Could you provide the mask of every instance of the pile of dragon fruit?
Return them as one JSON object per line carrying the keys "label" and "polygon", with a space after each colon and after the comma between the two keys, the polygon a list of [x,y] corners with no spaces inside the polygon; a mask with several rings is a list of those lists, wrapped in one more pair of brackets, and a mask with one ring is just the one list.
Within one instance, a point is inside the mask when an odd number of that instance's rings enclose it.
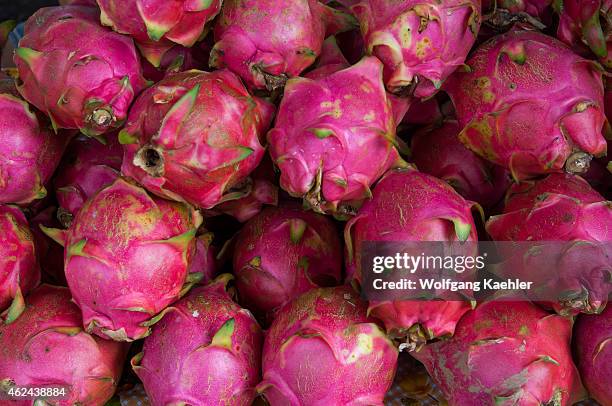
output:
{"label": "pile of dragon fruit", "polygon": [[[612,288],[612,168],[605,157],[612,131],[606,112],[612,116],[612,6],[611,0],[79,0],[37,10],[22,26],[23,35],[11,45],[16,21],[0,24],[1,43],[14,63],[3,65],[0,92],[0,405],[100,406],[117,402],[118,388],[128,383],[143,385],[151,405],[240,405],[303,406],[384,405],[403,351],[421,362],[443,397],[439,405],[572,405],[586,400],[612,406],[612,305],[606,307]],[[567,241],[579,248],[602,242],[604,249],[579,251],[557,269],[566,289],[555,302],[517,301],[365,300],[361,293],[364,247],[371,241]],[[32,388],[68,387],[64,396],[32,395]],[[524,266],[521,275],[537,280],[539,268]],[[593,264],[589,276],[574,271],[584,264]]]}

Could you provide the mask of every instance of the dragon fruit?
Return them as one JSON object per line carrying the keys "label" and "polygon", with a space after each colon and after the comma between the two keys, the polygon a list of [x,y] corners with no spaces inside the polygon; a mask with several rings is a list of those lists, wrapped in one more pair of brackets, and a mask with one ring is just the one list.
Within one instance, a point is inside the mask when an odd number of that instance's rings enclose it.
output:
{"label": "dragon fruit", "polygon": [[526,255],[509,255],[511,260],[505,269],[513,278],[520,274],[527,276],[537,287],[552,286],[559,293],[558,300],[550,305],[562,314],[577,312],[598,313],[605,306],[612,289],[609,282],[611,273],[610,262],[611,251],[609,242],[612,238],[612,202],[607,201],[579,176],[567,174],[552,174],[542,180],[525,182],[512,186],[508,193],[503,214],[491,217],[487,222],[486,229],[495,241],[567,241],[567,244],[547,245],[547,249],[534,251],[532,247],[525,247]]}
{"label": "dragon fruit", "polygon": [[322,79],[336,72],[350,67],[350,64],[347,60],[339,47],[335,36],[330,36],[325,41],[322,48],[321,53],[317,61],[313,66],[313,69],[304,74],[304,77],[314,80]]}
{"label": "dragon fruit", "polygon": [[44,233],[41,227],[45,228],[57,228],[62,227],[57,218],[57,207],[53,206],[49,206],[34,215],[29,221],[35,244],[35,250],[41,270],[41,282],[59,286],[67,286],[67,283],[64,272],[64,251],[63,247],[55,242]]}
{"label": "dragon fruit", "polygon": [[342,251],[339,237],[334,222],[327,217],[290,206],[274,208],[267,208],[248,222],[239,233],[235,242],[233,264],[236,281],[241,301],[258,315],[270,314],[284,304],[312,288],[319,286],[333,286],[342,283]]}
{"label": "dragon fruit", "polygon": [[480,0],[451,0],[443,1],[403,0],[399,1],[377,0],[340,0],[341,4],[347,5],[359,20],[368,53],[379,58],[385,66],[384,73],[385,84],[390,92],[405,95],[413,95],[418,98],[428,97],[437,92],[444,81],[455,69],[463,64],[470,49],[475,42],[480,25]]}
{"label": "dragon fruit", "polygon": [[394,111],[394,101],[386,94],[381,76],[383,66],[375,57],[366,57],[356,65],[316,80],[301,78],[290,79],[287,83],[274,128],[268,134],[270,153],[281,172],[280,183],[282,188],[295,197],[303,197],[305,202],[316,211],[333,213],[341,217],[348,215],[365,199],[371,195],[370,186],[390,168],[406,165],[395,148],[397,142],[395,129],[404,112]]}
{"label": "dragon fruit", "polygon": [[85,135],[96,136],[121,126],[126,118],[128,109],[134,98],[145,86],[138,54],[131,39],[100,26],[98,22],[98,10],[92,7],[78,6],[58,6],[39,9],[26,23],[24,35],[15,54],[15,60],[22,83],[19,90],[23,97],[50,117],[55,128],[80,129]]}
{"label": "dragon fruit", "polygon": [[260,165],[255,169],[251,175],[242,182],[234,187],[231,197],[227,195],[224,202],[216,206],[206,214],[213,215],[223,213],[232,216],[241,222],[245,222],[249,220],[261,211],[265,205],[274,206],[278,205],[278,189],[274,167],[269,155],[265,155]]}
{"label": "dragon fruit", "polygon": [[206,284],[213,280],[217,273],[219,268],[216,256],[216,249],[212,244],[214,237],[213,233],[204,230],[196,237],[195,252],[189,266],[188,274],[200,274],[203,276],[199,283]]}
{"label": "dragon fruit", "polygon": [[194,289],[185,297],[167,309],[164,318],[154,327],[151,335],[145,339],[143,351],[132,359],[132,366],[144,385],[153,405],[185,404],[200,405],[238,405],[250,406],[255,398],[255,385],[260,381],[260,372],[262,337],[261,329],[250,312],[236,304],[226,291],[225,286],[231,275],[224,274],[207,286]]}
{"label": "dragon fruit", "polygon": [[191,48],[196,42],[204,37],[208,30],[207,24],[218,14],[223,0],[97,0],[101,12],[100,19],[103,25],[109,26],[119,33],[127,34],[134,38],[141,52],[152,65],[159,67],[166,53],[176,44]]}
{"label": "dragon fruit", "polygon": [[40,282],[40,271],[36,256],[36,252],[32,233],[24,214],[16,207],[4,205],[0,205],[0,312],[8,308],[8,318],[13,320],[24,308],[24,296]]}
{"label": "dragon fruit", "polygon": [[355,64],[365,56],[365,45],[363,37],[359,28],[342,32],[336,34],[336,38],[338,45],[341,50],[343,55],[345,55],[350,64]]}
{"label": "dragon fruit", "polygon": [[403,124],[412,127],[440,125],[444,118],[446,113],[442,110],[442,106],[437,97],[434,97],[423,101],[418,99],[411,100],[410,106],[404,117],[401,124]]}
{"label": "dragon fruit", "polygon": [[[471,209],[474,203],[465,200],[445,182],[411,168],[390,171],[381,179],[374,190],[372,199],[366,202],[355,217],[348,222],[345,227],[346,263],[348,277],[362,283],[364,276],[361,267],[364,244],[369,241],[390,242],[427,241],[477,241],[478,237]],[[465,312],[471,309],[472,304],[459,298],[452,301],[438,301],[390,300],[384,301],[370,300],[368,314],[380,320],[384,323],[389,336],[402,342],[408,349],[417,350],[428,340],[453,334],[455,324]],[[466,247],[466,254],[475,255],[475,246]]]}
{"label": "dragon fruit", "polygon": [[532,26],[541,30],[552,24],[553,17],[552,6],[555,0],[482,0],[483,20],[483,27],[479,36],[490,38],[491,34],[506,31],[517,23],[527,24]]}
{"label": "dragon fruit", "polygon": [[160,312],[186,292],[202,275],[187,273],[195,246],[195,234],[202,221],[200,214],[187,205],[149,196],[145,190],[119,177],[114,183],[98,192],[95,196],[88,200],[75,217],[71,228],[67,230],[47,230],[47,234],[64,246],[65,274],[75,302],[83,312],[83,322],[87,332],[118,341],[130,341],[142,338],[150,333],[150,328],[161,316]]}
{"label": "dragon fruit", "polygon": [[516,181],[542,174],[562,171],[564,166],[567,171],[577,173],[586,171],[592,155],[598,156],[606,154],[606,142],[601,133],[605,121],[601,72],[595,63],[581,58],[559,41],[537,32],[514,30],[493,38],[478,48],[468,62],[469,72],[457,72],[447,83],[446,89],[455,105],[459,123],[463,130],[459,137],[466,146],[484,158],[509,169]]}
{"label": "dragon fruit", "polygon": [[[64,387],[67,395],[57,399],[49,399],[50,404],[58,406],[89,405],[103,405],[112,397],[116,389],[128,347],[123,343],[118,343],[91,336],[82,330],[82,322],[79,310],[71,301],[71,295],[67,288],[42,285],[31,293],[27,298],[27,307],[20,317],[8,324],[0,323],[0,393],[8,391],[12,387]],[[29,406],[46,401],[30,398],[22,400],[16,397],[14,401],[2,400],[4,405]]]}
{"label": "dragon fruit", "polygon": [[47,196],[45,185],[58,165],[68,137],[64,134],[55,135],[47,128],[43,117],[38,117],[28,104],[14,94],[14,86],[11,82],[1,84],[0,97],[0,143],[3,147],[5,152],[0,155],[0,204],[11,203],[24,205]]}
{"label": "dragon fruit", "polygon": [[559,15],[559,24],[557,32],[557,37],[585,56],[589,57],[589,51],[599,58],[599,59],[606,68],[612,68],[612,55],[609,55],[609,51],[612,51],[612,41],[609,43],[610,35],[609,30],[612,29],[612,1],[608,0],[591,0],[587,1],[577,0],[559,0],[554,2],[556,10]]}
{"label": "dragon fruit", "polygon": [[612,376],[612,306],[608,306],[600,315],[580,315],[577,320],[573,331],[573,341],[577,363],[583,382],[592,397],[602,405],[612,404],[612,389],[610,385],[610,376]]}
{"label": "dragon fruit", "polygon": [[552,315],[528,302],[495,301],[482,304],[459,320],[453,339],[429,344],[414,356],[422,362],[444,394],[449,405],[497,405],[501,406],[520,405],[572,405],[571,400],[579,400],[583,392],[577,370],[572,361],[570,345],[571,321],[558,315]]}
{"label": "dragon fruit", "polygon": [[508,171],[504,168],[493,164],[481,158],[463,146],[457,136],[461,130],[455,120],[447,120],[437,128],[421,131],[413,135],[411,147],[413,160],[417,167],[424,172],[444,180],[452,186],[466,199],[478,202],[485,207],[490,208],[502,200],[506,190],[510,185],[510,177]]}
{"label": "dragon fruit", "polygon": [[68,147],[54,180],[54,184],[56,191],[56,197],[59,204],[58,217],[64,227],[69,227],[73,218],[86,201],[98,191],[114,182],[119,176],[122,161],[123,151],[121,146],[116,139],[116,133],[103,138],[105,145],[97,140],[82,136],[74,139]]}
{"label": "dragon fruit", "polygon": [[62,5],[75,5],[88,6],[92,6],[97,7],[97,3],[96,0],[59,0],[59,4]]}
{"label": "dragon fruit", "polygon": [[381,329],[366,315],[367,304],[360,300],[358,294],[348,287],[313,289],[282,308],[266,335],[263,351],[263,380],[258,386],[258,390],[271,405],[309,406],[338,405],[382,405],[384,396],[391,385],[396,371],[398,355],[397,351]]}
{"label": "dragon fruit", "polygon": [[320,55],[326,34],[344,30],[356,24],[351,17],[329,7],[316,0],[225,0],[219,19],[214,28],[215,45],[211,52],[209,64],[214,68],[226,67],[240,76],[250,88],[273,90],[283,87],[287,79],[298,75],[315,62],[316,58]]}
{"label": "dragon fruit", "polygon": [[131,109],[129,119],[119,138],[124,147],[123,173],[135,179],[151,192],[163,197],[179,201],[185,201],[202,208],[210,208],[234,196],[225,194],[246,178],[258,166],[265,152],[259,138],[269,125],[273,114],[273,106],[262,100],[250,96],[236,75],[224,70],[211,73],[193,70],[169,76],[144,92]]}
{"label": "dragon fruit", "polygon": [[146,79],[155,83],[160,81],[168,75],[193,69],[197,69],[199,64],[196,61],[192,52],[193,48],[187,48],[179,45],[175,45],[164,54],[157,67],[153,65],[144,58],[142,59],[143,75]]}

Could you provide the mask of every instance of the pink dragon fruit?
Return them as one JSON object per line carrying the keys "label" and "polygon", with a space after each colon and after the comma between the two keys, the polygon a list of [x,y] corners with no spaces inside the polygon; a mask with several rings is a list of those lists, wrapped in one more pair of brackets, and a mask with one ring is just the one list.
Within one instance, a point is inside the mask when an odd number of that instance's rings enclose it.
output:
{"label": "pink dragon fruit", "polygon": [[62,246],[55,242],[44,233],[41,227],[45,228],[57,228],[62,227],[57,218],[57,207],[50,206],[39,212],[29,220],[30,227],[34,239],[36,256],[40,265],[41,271],[41,282],[59,286],[67,286],[64,270],[64,250]]}
{"label": "pink dragon fruit", "polygon": [[88,6],[92,6],[97,7],[97,3],[96,0],[59,0],[59,4],[62,5],[75,5]]}
{"label": "pink dragon fruit", "polygon": [[508,171],[504,168],[493,164],[481,158],[463,146],[457,136],[462,131],[455,120],[447,120],[438,127],[418,132],[413,135],[411,149],[414,162],[418,168],[424,172],[444,180],[452,186],[466,199],[478,202],[485,207],[490,208],[502,200],[506,190],[510,185],[510,177]]}
{"label": "pink dragon fruit", "polygon": [[258,386],[258,390],[271,405],[308,406],[347,405],[383,405],[384,395],[391,385],[396,371],[398,353],[384,333],[366,314],[367,304],[360,300],[357,293],[348,287],[313,289],[282,308],[266,335],[263,351],[263,380]]}
{"label": "pink dragon fruit", "polygon": [[142,59],[143,75],[146,79],[155,83],[160,81],[168,75],[193,69],[197,69],[206,64],[198,64],[192,52],[194,48],[187,48],[179,45],[175,45],[165,53],[157,67],[153,65],[144,58]]}
{"label": "pink dragon fruit", "polygon": [[525,247],[525,255],[509,255],[513,261],[509,262],[506,271],[515,278],[519,274],[526,276],[538,287],[554,286],[559,295],[553,307],[562,314],[580,311],[589,313],[598,312],[605,306],[612,289],[609,282],[611,273],[610,260],[612,253],[609,242],[612,238],[612,202],[607,201],[579,176],[567,174],[552,174],[542,180],[526,182],[512,186],[508,193],[503,214],[491,217],[487,222],[486,229],[495,241],[567,241],[567,244],[550,245],[544,250],[535,251],[530,247]]}
{"label": "pink dragon fruit", "polygon": [[301,294],[317,286],[333,286],[342,283],[342,254],[340,240],[334,223],[327,217],[290,206],[285,207],[267,208],[248,222],[239,233],[235,242],[233,264],[236,281],[241,301],[258,315],[270,315],[281,306]]}
{"label": "pink dragon fruit", "polygon": [[325,41],[322,48],[321,53],[317,61],[313,66],[313,69],[303,75],[305,77],[313,80],[322,79],[336,72],[350,67],[350,64],[347,60],[339,47],[335,36],[330,36]]}
{"label": "pink dragon fruit", "polygon": [[343,55],[345,55],[350,64],[355,64],[365,56],[365,46],[364,39],[359,28],[348,31],[337,33],[336,38],[338,45],[341,50]]}
{"label": "pink dragon fruit", "polygon": [[586,1],[578,0],[559,0],[554,2],[556,10],[559,15],[559,24],[557,32],[558,38],[582,54],[589,56],[589,51],[596,55],[607,68],[612,68],[612,55],[609,55],[609,51],[612,51],[612,43],[609,31],[612,27],[612,1],[608,0],[590,0]]}
{"label": "pink dragon fruit", "polygon": [[467,147],[488,160],[510,169],[514,178],[520,180],[541,174],[562,171],[563,167],[570,172],[585,172],[592,155],[598,156],[606,154],[606,142],[601,133],[605,120],[603,108],[603,87],[600,70],[594,63],[581,58],[557,40],[537,32],[515,30],[493,38],[478,48],[468,62],[469,72],[457,72],[447,83],[446,88],[455,104],[459,125],[464,128],[459,137]]}
{"label": "pink dragon fruit", "polygon": [[114,183],[98,192],[95,196],[88,200],[75,217],[71,228],[67,230],[47,230],[48,234],[65,247],[64,254],[66,278],[75,302],[81,309],[86,330],[101,337],[118,341],[130,341],[142,338],[150,333],[150,328],[161,316],[160,312],[186,292],[202,275],[187,273],[195,246],[195,234],[202,220],[198,212],[183,204],[152,197],[143,189],[119,177]]}
{"label": "pink dragon fruit", "polygon": [[252,314],[235,303],[224,288],[231,276],[226,274],[206,286],[195,289],[187,296],[165,310],[165,317],[154,327],[151,335],[145,339],[143,351],[132,359],[132,366],[144,385],[153,405],[185,404],[198,405],[221,405],[250,406],[255,398],[255,387],[260,379],[262,332]]}
{"label": "pink dragon fruit", "polygon": [[269,125],[273,112],[273,106],[262,100],[250,96],[237,76],[228,71],[217,71],[210,73],[193,70],[170,76],[144,92],[131,109],[129,119],[119,138],[124,147],[123,173],[135,179],[150,191],[160,196],[174,200],[185,201],[203,208],[210,208],[224,201],[227,192],[246,178],[258,165],[262,159],[264,151],[259,138]]}
{"label": "pink dragon fruit", "polygon": [[[57,406],[90,405],[102,405],[112,397],[116,389],[128,348],[125,344],[101,339],[90,335],[82,330],[82,320],[79,310],[71,301],[71,295],[67,288],[43,285],[31,293],[27,298],[27,307],[20,317],[8,324],[0,323],[0,375],[0,393],[6,392],[12,387],[62,387],[67,392],[60,399],[48,399],[49,404]],[[13,401],[3,400],[3,405],[32,406],[45,401],[30,397],[23,400],[13,397]]]}
{"label": "pink dragon fruit", "polygon": [[223,0],[97,0],[101,10],[100,18],[103,25],[109,26],[119,33],[127,34],[134,38],[139,48],[148,61],[155,66],[160,66],[165,54],[176,44],[191,48],[196,42],[204,37],[208,30],[207,25],[219,12]]}
{"label": "pink dragon fruit", "polygon": [[572,405],[571,400],[579,400],[583,392],[577,370],[572,361],[570,345],[571,321],[560,316],[549,314],[529,302],[517,302],[500,301],[484,303],[468,313],[458,322],[453,339],[431,343],[415,355],[425,366],[444,394],[449,406],[480,405],[552,405],[559,406]]}
{"label": "pink dragon fruit", "polygon": [[276,206],[278,203],[278,189],[274,167],[269,155],[265,155],[262,161],[249,177],[239,184],[234,187],[234,191],[225,197],[223,202],[207,213],[209,215],[214,215],[222,213],[227,214],[235,218],[241,222],[245,222],[249,220],[261,211],[265,205]]}
{"label": "pink dragon fruit", "polygon": [[[434,241],[477,241],[478,237],[471,210],[474,203],[465,200],[445,182],[411,168],[390,171],[381,179],[374,190],[372,199],[366,202],[355,217],[348,222],[345,227],[346,263],[348,278],[352,278],[361,283],[364,277],[361,267],[364,244],[370,241],[387,242]],[[383,322],[390,337],[406,343],[408,349],[418,349],[428,340],[453,334],[455,324],[464,313],[471,309],[471,303],[459,298],[453,301],[424,301],[404,300],[370,301],[367,313]],[[466,247],[467,254],[474,255],[475,246]]]}
{"label": "pink dragon fruit", "polygon": [[376,58],[366,57],[356,65],[316,80],[301,78],[290,79],[287,83],[274,128],[268,134],[271,155],[281,172],[280,185],[294,197],[303,197],[305,202],[316,211],[333,213],[341,217],[351,213],[362,201],[371,195],[370,186],[390,168],[406,165],[396,150],[396,126],[407,109],[407,103],[402,112],[394,111],[393,100],[386,94],[381,76],[383,66]]}
{"label": "pink dragon fruit", "polygon": [[612,306],[608,306],[600,315],[580,315],[574,327],[573,340],[577,363],[583,382],[592,397],[602,405],[612,404],[612,389],[610,385],[610,376],[612,376]]}
{"label": "pink dragon fruit", "polygon": [[2,83],[0,93],[0,143],[3,147],[5,152],[0,155],[0,204],[11,203],[24,205],[47,196],[45,184],[51,176],[59,163],[66,143],[67,135],[55,135],[47,128],[43,117],[38,117],[28,104],[14,94],[14,87],[12,83]]}
{"label": "pink dragon fruit", "polygon": [[212,244],[214,237],[213,233],[208,232],[204,230],[196,237],[195,250],[193,257],[190,263],[188,273],[191,274],[200,274],[203,276],[199,283],[206,284],[213,280],[218,272],[219,265],[216,256],[216,249]]}
{"label": "pink dragon fruit", "polygon": [[126,118],[128,109],[134,98],[145,86],[138,55],[131,39],[113,32],[98,25],[98,9],[82,6],[59,6],[39,9],[26,23],[24,35],[15,54],[15,60],[22,83],[19,90],[23,97],[50,117],[55,128],[79,129],[86,135],[96,136],[121,126]]}
{"label": "pink dragon fruit", "polygon": [[214,29],[214,34],[216,43],[211,53],[209,65],[214,68],[226,67],[240,76],[250,88],[273,90],[283,87],[287,79],[298,75],[315,62],[316,58],[320,55],[326,34],[347,29],[356,24],[351,17],[329,7],[316,0],[225,0],[222,11]]}
{"label": "pink dragon fruit", "polygon": [[419,98],[428,97],[437,92],[444,81],[455,69],[463,64],[468,53],[475,41],[480,25],[480,0],[451,0],[443,1],[403,0],[399,1],[377,0],[340,0],[341,4],[347,5],[359,20],[368,53],[379,58],[385,66],[384,77],[387,88],[390,92],[405,95],[413,94]]}
{"label": "pink dragon fruit", "polygon": [[74,139],[68,147],[54,180],[57,200],[59,204],[58,217],[65,228],[69,227],[73,218],[86,201],[98,191],[114,182],[119,176],[122,160],[123,150],[116,138],[116,134],[112,134],[107,137],[101,136],[105,143],[104,145],[98,140],[80,136]]}
{"label": "pink dragon fruit", "polygon": [[552,18],[553,14],[552,9],[553,0],[482,0],[483,20],[483,29],[480,33],[480,37],[485,36],[489,38],[491,33],[509,30],[516,23],[528,24],[541,30],[552,24]]}
{"label": "pink dragon fruit", "polygon": [[410,106],[403,119],[402,124],[412,127],[440,125],[443,120],[445,115],[440,102],[436,97],[425,100],[414,99],[410,101]]}
{"label": "pink dragon fruit", "polygon": [[11,320],[18,316],[24,309],[24,296],[40,282],[40,271],[36,256],[36,252],[32,234],[24,214],[16,207],[4,205],[0,205],[0,313],[9,307],[7,319]]}

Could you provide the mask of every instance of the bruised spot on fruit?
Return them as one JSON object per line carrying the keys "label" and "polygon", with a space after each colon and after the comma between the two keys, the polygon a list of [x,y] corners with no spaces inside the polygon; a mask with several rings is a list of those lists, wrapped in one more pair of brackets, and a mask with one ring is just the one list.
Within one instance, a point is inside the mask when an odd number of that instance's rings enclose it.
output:
{"label": "bruised spot on fruit", "polygon": [[424,38],[417,42],[416,47],[416,56],[421,59],[425,57],[427,49],[429,49],[431,45],[431,40],[427,37]]}
{"label": "bruised spot on fruit", "polygon": [[400,38],[402,47],[409,48],[411,44],[412,40],[412,35],[411,31],[410,26],[406,24],[407,25],[403,25],[400,29]]}

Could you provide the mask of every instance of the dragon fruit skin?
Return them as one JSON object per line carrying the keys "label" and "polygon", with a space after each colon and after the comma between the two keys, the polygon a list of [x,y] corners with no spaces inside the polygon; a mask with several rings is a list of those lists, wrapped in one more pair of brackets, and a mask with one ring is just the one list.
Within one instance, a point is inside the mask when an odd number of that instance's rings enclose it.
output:
{"label": "dragon fruit skin", "polygon": [[405,165],[396,149],[396,122],[401,121],[401,117],[394,117],[393,102],[386,92],[381,77],[382,65],[376,58],[366,57],[354,66],[334,73],[322,79],[295,78],[288,81],[274,127],[268,134],[270,153],[281,173],[280,186],[294,197],[303,197],[306,203],[316,211],[343,215],[371,195],[370,186],[390,168]]}
{"label": "dragon fruit skin", "polygon": [[279,191],[276,173],[271,158],[266,154],[257,168],[252,172],[250,176],[234,188],[233,194],[236,198],[230,199],[226,197],[224,202],[216,206],[206,214],[213,215],[222,213],[227,214],[235,218],[240,222],[246,222],[259,213],[266,206],[277,206],[279,198]]}
{"label": "dragon fruit skin", "polygon": [[45,228],[58,228],[62,226],[57,218],[57,207],[53,206],[49,206],[39,212],[29,220],[30,228],[34,239],[36,255],[41,269],[41,282],[54,285],[67,287],[67,283],[64,271],[64,250],[62,246],[54,241],[46,235],[41,227]]}
{"label": "dragon fruit skin", "polygon": [[313,80],[322,79],[336,72],[350,67],[351,65],[347,60],[339,46],[335,36],[330,36],[324,41],[320,55],[316,62],[312,67],[314,68],[303,75],[305,77]]}
{"label": "dragon fruit skin", "polygon": [[568,241],[567,246],[560,245],[564,249],[559,253],[551,247],[541,256],[520,256],[520,261],[536,261],[532,264],[542,263],[557,264],[554,268],[536,267],[541,272],[533,272],[534,266],[526,262],[517,264],[511,263],[508,270],[514,277],[518,274],[528,275],[535,284],[540,286],[552,280],[550,272],[554,272],[559,276],[559,280],[554,282],[562,284],[555,290],[562,293],[557,302],[548,304],[561,314],[572,313],[579,311],[590,313],[602,311],[612,290],[609,283],[610,271],[609,257],[612,253],[606,243],[612,239],[612,203],[601,196],[581,177],[568,174],[552,174],[542,180],[525,182],[513,186],[509,189],[503,214],[490,217],[486,225],[487,231],[495,241]]}
{"label": "dragon fruit skin", "polygon": [[316,406],[365,405],[383,405],[383,398],[392,383],[397,365],[398,352],[383,332],[366,314],[366,305],[350,287],[342,287],[313,289],[283,307],[266,334],[263,351],[263,380],[258,386],[258,390],[272,406],[283,405],[297,406],[302,405]]}
{"label": "dragon fruit skin", "polygon": [[600,315],[580,315],[576,321],[573,332],[573,344],[576,356],[577,364],[582,380],[590,395],[602,405],[612,404],[612,390],[609,379],[612,374],[612,306],[607,306]]}
{"label": "dragon fruit skin", "polygon": [[509,169],[517,181],[538,175],[565,170],[572,172],[583,172],[587,170],[591,155],[597,156],[606,154],[606,142],[601,133],[605,121],[601,72],[595,63],[581,58],[560,42],[538,32],[514,30],[493,38],[475,50],[469,61],[470,72],[456,72],[445,87],[455,105],[459,124],[464,128],[460,135],[461,141],[469,148],[484,158]]}
{"label": "dragon fruit skin", "polygon": [[489,208],[501,201],[507,189],[510,185],[510,177],[508,171],[504,168],[493,164],[481,158],[463,146],[457,137],[461,130],[456,120],[447,120],[437,128],[415,133],[412,138],[411,149],[413,160],[419,170],[444,180],[452,186],[466,199],[477,202],[483,206]]}
{"label": "dragon fruit skin", "polygon": [[81,136],[72,140],[67,149],[57,173],[54,178],[55,194],[60,207],[58,215],[64,227],[69,227],[72,220],[78,211],[88,199],[101,189],[111,184],[118,178],[122,162],[123,150],[116,138],[116,134],[112,134],[103,138],[107,144],[102,144],[99,140]]}
{"label": "dragon fruit skin", "polygon": [[119,177],[114,183],[98,192],[95,196],[88,200],[75,217],[71,227],[67,230],[46,230],[48,234],[64,246],[65,275],[75,302],[83,312],[83,324],[87,332],[118,341],[130,341],[142,338],[150,333],[150,326],[158,320],[160,312],[186,292],[202,275],[188,274],[188,268],[194,252],[196,231],[202,221],[200,214],[187,205],[150,196],[145,190]]}
{"label": "dragon fruit skin", "polygon": [[166,52],[164,54],[157,67],[152,64],[143,57],[142,61],[143,71],[143,75],[146,79],[155,83],[160,81],[168,75],[174,73],[181,72],[193,69],[198,69],[199,67],[192,52],[193,48],[187,48],[179,45],[175,45]]}
{"label": "dragon fruit skin", "polygon": [[333,221],[325,216],[290,206],[282,207],[267,208],[250,220],[239,233],[235,242],[233,261],[233,268],[241,301],[258,315],[271,314],[281,306],[301,294],[315,287],[337,285],[342,282],[342,251],[340,239]]}
{"label": "dragon fruit skin", "polygon": [[40,282],[40,270],[36,256],[36,251],[31,230],[23,213],[17,207],[0,204],[0,313],[10,306],[9,317],[12,318],[19,314],[24,308],[24,296]]}
{"label": "dragon fruit skin", "polygon": [[262,331],[252,314],[235,303],[225,289],[225,285],[231,276],[226,274],[221,276],[210,284],[193,290],[185,297],[168,308],[164,317],[153,329],[152,334],[145,339],[143,351],[132,359],[132,367],[143,383],[153,406],[185,403],[195,405],[251,405],[255,397],[255,387],[260,379]]}
{"label": "dragon fruit skin", "polygon": [[579,400],[583,392],[577,370],[572,361],[570,345],[571,331],[571,320],[557,315],[552,315],[528,302],[493,301],[482,304],[462,317],[457,325],[453,339],[429,344],[413,355],[420,361],[424,363],[429,373],[442,391],[449,405],[486,405],[493,404],[502,406],[571,405],[570,399]]}
{"label": "dragon fruit skin", "polygon": [[145,0],[97,0],[101,12],[100,19],[103,25],[111,27],[116,31],[123,34],[127,34],[134,38],[140,50],[149,62],[155,66],[159,66],[165,54],[176,44],[186,47],[192,47],[208,32],[207,24],[218,14],[223,0],[178,0],[174,1],[158,0],[149,1]]}
{"label": "dragon fruit skin", "polygon": [[[0,365],[0,387],[5,387],[9,385],[38,387],[45,386],[70,386],[66,397],[55,400],[51,403],[58,406],[89,405],[102,405],[113,396],[119,380],[128,348],[126,344],[101,339],[90,335],[82,330],[82,319],[78,308],[71,301],[71,295],[67,288],[43,285],[36,289],[26,298],[27,306],[24,312],[16,320],[9,324],[0,324]],[[31,398],[29,400],[2,402],[18,406],[32,406],[39,403]]]}
{"label": "dragon fruit skin", "polygon": [[483,26],[479,33],[479,40],[488,39],[497,34],[507,31],[513,27],[517,23],[543,30],[553,24],[553,6],[554,0],[482,0]]}
{"label": "dragon fruit skin", "polygon": [[[405,242],[410,241],[477,241],[478,237],[471,209],[474,203],[465,200],[446,182],[411,168],[390,171],[382,178],[374,189],[373,198],[365,203],[354,218],[345,225],[346,266],[348,278],[362,282],[361,255],[364,243],[371,241]],[[428,340],[453,334],[454,326],[463,314],[472,308],[469,302],[460,300],[454,301],[378,301],[372,300],[369,304],[368,314],[382,321],[390,337],[406,341],[410,349],[416,349]]]}
{"label": "dragon fruit skin", "polygon": [[437,92],[443,82],[455,69],[463,64],[470,49],[475,42],[480,25],[480,0],[460,0],[438,1],[406,0],[398,1],[376,0],[342,0],[346,3],[350,3],[350,10],[358,17],[368,53],[379,58],[385,66],[384,75],[385,83],[389,92],[402,94],[411,93],[418,98],[428,97]]}
{"label": "dragon fruit skin", "polygon": [[73,5],[88,6],[92,6],[97,7],[97,3],[96,0],[59,0],[59,4],[63,6],[66,5]]}
{"label": "dragon fruit skin", "polygon": [[3,147],[4,153],[0,154],[0,204],[12,203],[24,205],[45,197],[47,193],[45,185],[53,173],[60,161],[66,142],[66,136],[62,134],[53,134],[44,124],[26,102],[10,93],[14,88],[11,84],[6,93],[0,92],[0,143]]}
{"label": "dragon fruit skin", "polygon": [[557,37],[581,54],[589,57],[589,51],[595,55],[606,68],[612,68],[612,56],[608,55],[612,48],[612,42],[608,43],[609,34],[607,32],[612,24],[612,2],[609,0],[591,0],[587,1],[575,0],[560,0],[555,3],[557,11],[559,15],[559,25],[557,31]]}
{"label": "dragon fruit skin", "polygon": [[14,57],[22,84],[18,89],[25,99],[49,116],[55,128],[79,129],[86,135],[96,136],[121,126],[127,116],[128,109],[134,98],[145,86],[138,54],[132,40],[128,37],[117,34],[99,25],[97,8],[82,6],[60,6],[39,9],[26,23],[24,36],[21,40]]}
{"label": "dragon fruit skin", "polygon": [[159,196],[179,201],[185,201],[202,208],[208,209],[224,201],[231,189],[243,180],[256,168],[263,158],[264,151],[259,138],[269,125],[273,114],[273,106],[264,101],[249,95],[237,76],[225,70],[210,73],[192,70],[170,76],[145,91],[137,100],[131,110],[127,124],[120,134],[120,142],[124,144],[124,155],[122,173],[135,179],[146,188]]}
{"label": "dragon fruit skin", "polygon": [[545,10],[550,7],[553,2],[552,0],[524,0],[520,1],[508,0],[482,0],[482,7],[484,11],[488,11],[494,9],[494,8],[506,10],[511,13],[526,13],[534,17],[544,16]]}
{"label": "dragon fruit skin", "polygon": [[336,28],[335,23],[341,19],[335,19],[342,14],[315,0],[225,0],[220,16],[214,28],[215,45],[211,53],[209,64],[214,68],[228,68],[241,77],[250,88],[272,90],[283,87],[287,79],[298,75],[315,62],[321,51],[326,33]]}
{"label": "dragon fruit skin", "polygon": [[213,233],[205,231],[196,236],[195,251],[191,261],[190,261],[188,273],[191,274],[201,274],[202,278],[199,282],[202,284],[206,284],[214,279],[218,272],[219,265],[216,256],[217,253],[215,248],[212,243],[214,237]]}

